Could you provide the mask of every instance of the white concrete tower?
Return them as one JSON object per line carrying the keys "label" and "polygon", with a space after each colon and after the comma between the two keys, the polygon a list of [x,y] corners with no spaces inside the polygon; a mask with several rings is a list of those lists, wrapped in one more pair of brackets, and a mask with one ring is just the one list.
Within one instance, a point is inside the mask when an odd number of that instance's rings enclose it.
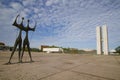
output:
{"label": "white concrete tower", "polygon": [[96,33],[97,45],[97,54],[102,54],[102,36],[101,31],[101,27],[98,26],[96,29]]}
{"label": "white concrete tower", "polygon": [[103,51],[104,53],[103,52],[104,55],[108,55],[109,54],[108,45],[108,30],[106,25],[103,25],[101,29],[101,27],[97,27],[96,29],[96,33],[97,43],[97,54],[102,54],[102,53]]}
{"label": "white concrete tower", "polygon": [[103,30],[103,46],[104,50],[102,51],[104,51],[104,55],[108,55],[109,54],[108,50],[109,52],[108,47],[108,30],[106,25],[104,25],[102,26]]}

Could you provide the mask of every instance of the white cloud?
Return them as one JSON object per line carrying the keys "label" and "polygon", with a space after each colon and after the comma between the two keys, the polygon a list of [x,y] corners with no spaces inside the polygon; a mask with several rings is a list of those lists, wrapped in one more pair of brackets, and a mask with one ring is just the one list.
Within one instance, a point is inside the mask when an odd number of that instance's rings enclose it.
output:
{"label": "white cloud", "polygon": [[18,31],[15,30],[17,29],[13,26],[12,25],[14,19],[17,13],[17,11],[15,9],[6,7],[6,6],[2,4],[1,6],[2,6],[0,9],[0,16],[1,14],[0,21],[0,27],[1,25],[0,33],[0,37],[1,35],[0,41],[2,41],[6,43],[8,45],[13,45],[14,42]]}
{"label": "white cloud", "polygon": [[61,0],[47,0],[46,2],[46,6],[51,6],[52,4],[56,4]]}
{"label": "white cloud", "polygon": [[23,0],[22,2],[24,6],[28,6],[29,5],[30,6],[34,4],[35,0]]}
{"label": "white cloud", "polygon": [[23,8],[21,4],[16,2],[11,2],[10,5],[13,9],[17,10],[17,11],[22,9]]}
{"label": "white cloud", "polygon": [[[117,27],[115,29],[111,29],[115,27],[113,26],[119,26],[119,20],[120,16],[119,15],[120,11],[117,8],[119,7],[117,3],[115,2],[112,3],[108,2],[104,2],[104,0],[102,0],[99,2],[98,2],[95,0],[86,1],[82,0],[48,0],[45,2],[41,0],[23,0],[22,2],[24,6],[23,7],[25,8],[22,8],[20,3],[13,2],[9,5],[14,9],[8,8],[1,8],[0,11],[1,9],[0,16],[2,13],[2,17],[0,19],[3,22],[0,22],[2,25],[7,28],[7,26],[11,25],[12,21],[9,21],[17,14],[17,10],[21,9],[21,16],[25,17],[25,19],[29,19],[27,18],[33,19],[33,18],[37,21],[38,25],[36,30],[37,31],[33,33],[35,37],[34,38],[32,42],[31,46],[38,46],[41,44],[61,45],[68,46],[72,45],[77,46],[77,43],[82,44],[83,41],[87,46],[87,44],[91,44],[93,43],[95,45],[96,42],[92,42],[95,41],[96,33],[95,29],[97,25],[98,26],[102,25],[106,23],[110,29],[109,30],[111,31],[110,36],[112,36],[112,39],[109,40],[115,41],[113,40],[118,39],[115,35],[119,33],[117,32],[119,28]],[[6,24],[2,24],[5,20],[7,22]],[[37,42],[40,42],[38,45]],[[12,29],[12,28],[10,30],[14,31]],[[113,39],[113,35],[114,37],[115,39]],[[107,6],[104,5],[107,4]],[[4,14],[7,13],[9,14]]]}
{"label": "white cloud", "polygon": [[[96,32],[95,30],[96,26],[105,24],[106,23],[109,24],[110,22],[108,23],[109,17],[112,15],[109,15],[114,13],[114,12],[111,8],[108,12],[106,7],[102,7],[102,5],[97,5],[99,6],[95,5],[100,3],[93,4],[94,2],[84,2],[81,4],[86,4],[88,5],[82,5],[82,7],[84,6],[85,9],[87,9],[87,11],[82,8],[78,8],[78,6],[74,5],[69,5],[74,9],[69,9],[69,7],[67,6],[65,7],[64,5],[64,8],[57,11],[55,12],[57,13],[53,13],[54,16],[56,21],[54,22],[60,23],[65,19],[66,22],[70,22],[68,24],[64,24],[67,26],[65,27],[60,30],[56,30],[56,33],[58,33],[58,36],[56,36],[54,38],[56,37],[56,39],[58,38],[60,39],[56,41],[59,42],[63,42],[63,43],[67,41],[69,42],[86,40],[88,41],[94,39],[95,39],[96,35],[95,37]],[[49,18],[51,19],[47,19],[47,17],[45,22],[50,22],[52,18],[53,21],[52,14]],[[49,43],[49,38],[47,38],[48,40]],[[112,26],[108,26],[109,28]],[[90,5],[88,4],[90,3]],[[50,25],[49,23],[48,25]],[[82,12],[79,12],[80,11]],[[58,22],[57,21],[58,19]]]}

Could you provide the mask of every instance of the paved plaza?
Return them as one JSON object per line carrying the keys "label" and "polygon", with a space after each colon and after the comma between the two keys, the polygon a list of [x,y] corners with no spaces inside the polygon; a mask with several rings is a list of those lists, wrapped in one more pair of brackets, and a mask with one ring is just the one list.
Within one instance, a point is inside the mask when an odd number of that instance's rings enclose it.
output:
{"label": "paved plaza", "polygon": [[0,80],[120,80],[120,56],[114,56],[110,55],[108,56],[100,55],[82,54],[66,54],[52,53],[48,54],[46,53],[32,52],[32,57],[34,61],[35,62],[30,63],[28,53],[25,53],[23,60],[23,63],[17,63],[18,61],[18,56],[17,51],[15,54],[12,59],[12,64],[8,65],[4,64],[7,63],[10,56],[10,52],[0,52]]}

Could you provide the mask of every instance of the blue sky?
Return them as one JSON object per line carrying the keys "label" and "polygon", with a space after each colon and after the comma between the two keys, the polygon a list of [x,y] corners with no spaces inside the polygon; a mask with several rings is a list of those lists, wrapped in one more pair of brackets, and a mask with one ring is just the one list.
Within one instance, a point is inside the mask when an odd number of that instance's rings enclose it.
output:
{"label": "blue sky", "polygon": [[[30,19],[30,26],[33,27],[36,20],[37,24],[36,31],[34,32],[30,32],[29,36],[30,42],[31,47],[35,47],[39,49],[40,45],[54,45],[62,47],[69,47],[81,49],[96,49],[96,26],[101,26],[105,24],[108,26],[109,44],[109,49],[113,49],[120,45],[120,0],[0,0],[0,41],[6,43],[6,45],[13,46],[16,38],[18,34],[19,30],[15,28],[12,24],[17,14],[20,14],[20,17],[25,17],[24,26],[26,26],[27,20],[28,19]],[[18,23],[20,23],[22,18],[18,18]],[[25,33],[24,31],[23,34],[23,38],[24,40]]]}

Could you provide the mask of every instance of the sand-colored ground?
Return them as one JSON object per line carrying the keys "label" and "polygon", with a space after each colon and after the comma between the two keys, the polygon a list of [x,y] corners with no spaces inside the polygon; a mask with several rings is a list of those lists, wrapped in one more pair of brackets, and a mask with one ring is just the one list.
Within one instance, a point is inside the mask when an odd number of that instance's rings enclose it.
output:
{"label": "sand-colored ground", "polygon": [[29,62],[29,57],[27,53],[25,53],[23,61],[25,62],[23,63],[17,63],[18,59],[17,51],[13,57],[12,62],[14,64],[6,65],[5,66],[5,62],[6,64],[10,56],[10,52],[1,52],[0,50],[0,80],[120,80],[120,56],[106,56],[96,55],[72,54],[59,54],[54,53],[50,54],[40,53],[32,53],[33,60],[36,62],[30,63]]}

